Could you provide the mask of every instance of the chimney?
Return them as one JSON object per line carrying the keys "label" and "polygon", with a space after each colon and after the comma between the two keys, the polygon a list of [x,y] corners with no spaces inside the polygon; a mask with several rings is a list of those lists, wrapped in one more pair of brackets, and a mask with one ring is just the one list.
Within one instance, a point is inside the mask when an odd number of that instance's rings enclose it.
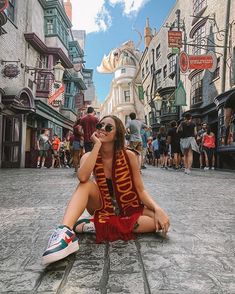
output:
{"label": "chimney", "polygon": [[67,15],[71,22],[72,22],[72,5],[71,0],[64,0],[64,5],[65,11]]}
{"label": "chimney", "polygon": [[149,47],[149,45],[152,39],[152,35],[151,28],[149,26],[149,18],[147,18],[146,21],[146,25],[144,31],[145,49],[147,47]]}

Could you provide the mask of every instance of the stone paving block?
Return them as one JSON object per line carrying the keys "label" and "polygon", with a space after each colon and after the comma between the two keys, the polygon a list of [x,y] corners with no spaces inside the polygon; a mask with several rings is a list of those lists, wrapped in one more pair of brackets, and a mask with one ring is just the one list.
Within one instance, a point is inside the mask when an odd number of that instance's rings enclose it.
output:
{"label": "stone paving block", "polygon": [[36,282],[40,275],[41,274],[36,272],[20,271],[13,271],[15,272],[10,271],[5,268],[5,271],[0,270],[0,293],[7,292],[7,293],[14,292],[18,293],[21,291],[31,291],[32,294],[33,292],[34,287],[36,283]]}
{"label": "stone paving block", "polygon": [[145,293],[144,286],[143,277],[141,272],[137,273],[129,274],[122,273],[110,272],[109,278],[107,286],[107,293],[119,293],[124,294],[128,293],[133,294],[133,293],[138,294],[143,294]]}

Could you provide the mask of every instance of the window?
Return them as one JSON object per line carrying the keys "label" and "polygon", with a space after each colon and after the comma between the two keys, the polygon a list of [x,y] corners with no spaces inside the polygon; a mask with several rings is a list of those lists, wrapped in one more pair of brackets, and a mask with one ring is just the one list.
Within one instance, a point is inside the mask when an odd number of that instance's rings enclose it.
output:
{"label": "window", "polygon": [[71,84],[69,81],[66,85],[66,93],[70,94],[71,92]]}
{"label": "window", "polygon": [[217,65],[216,69],[213,74],[213,80],[219,77],[220,75],[220,57],[218,57],[217,60]]}
{"label": "window", "polygon": [[140,100],[144,100],[144,95],[143,86],[138,86],[138,95]]}
{"label": "window", "polygon": [[146,100],[147,101],[149,101],[149,86],[148,86],[145,92]]}
{"label": "window", "polygon": [[125,73],[126,71],[125,67],[124,69],[123,67],[121,70],[121,73]]}
{"label": "window", "polygon": [[[224,109],[225,108],[221,107],[218,112],[218,121],[219,127],[218,138],[218,142],[219,146],[223,146],[225,145],[225,141],[226,131],[224,124]],[[227,142],[227,145],[235,145],[235,120],[233,120],[230,126],[230,130]]]}
{"label": "window", "polygon": [[160,56],[160,44],[159,44],[156,49],[156,58],[157,60]]}
{"label": "window", "polygon": [[54,20],[52,19],[47,19],[47,34],[53,34],[54,32]]}
{"label": "window", "polygon": [[125,102],[130,102],[130,90],[126,90],[125,92],[124,90],[124,96]]}
{"label": "window", "polygon": [[149,121],[150,125],[153,125],[154,123],[154,113],[153,112],[149,112]]}
{"label": "window", "polygon": [[7,17],[14,23],[15,23],[15,12],[16,10],[15,5],[16,7],[15,2],[15,0],[9,0],[9,4],[8,7],[5,12],[6,12]]}
{"label": "window", "polygon": [[206,0],[193,0],[193,14],[196,15],[206,6]]}
{"label": "window", "polygon": [[148,59],[145,64],[146,75],[149,71]]}
{"label": "window", "polygon": [[38,73],[37,86],[37,90],[38,92],[43,91],[49,92],[49,82],[51,78],[50,74],[46,73]]}
{"label": "window", "polygon": [[156,89],[158,89],[161,85],[161,70],[158,70],[156,74]]}
{"label": "window", "polygon": [[144,66],[142,69],[142,79],[144,79],[145,75]]}
{"label": "window", "polygon": [[193,77],[191,81],[191,101],[192,105],[197,103],[202,102],[202,72],[200,72]]}
{"label": "window", "polygon": [[65,109],[66,108],[71,108],[69,107],[70,105],[70,97],[65,97],[64,104]]}
{"label": "window", "polygon": [[166,64],[163,68],[163,78],[165,79],[167,76],[167,66]]}
{"label": "window", "polygon": [[192,51],[193,55],[201,55],[203,52],[205,50],[200,47],[201,46],[203,45],[203,40],[205,37],[206,32],[205,31],[205,25],[204,25],[200,27],[199,27],[197,31],[194,34],[193,38],[195,47],[193,47]]}
{"label": "window", "polygon": [[169,58],[169,73],[175,72],[176,59],[176,55],[171,55]]}

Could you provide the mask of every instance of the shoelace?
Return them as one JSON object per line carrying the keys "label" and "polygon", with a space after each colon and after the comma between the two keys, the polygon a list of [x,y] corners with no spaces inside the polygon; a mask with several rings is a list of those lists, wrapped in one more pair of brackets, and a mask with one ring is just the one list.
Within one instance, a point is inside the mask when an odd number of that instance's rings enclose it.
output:
{"label": "shoelace", "polygon": [[50,239],[49,238],[48,246],[51,246],[58,242],[60,240],[60,236],[62,231],[61,229],[56,229],[53,233]]}

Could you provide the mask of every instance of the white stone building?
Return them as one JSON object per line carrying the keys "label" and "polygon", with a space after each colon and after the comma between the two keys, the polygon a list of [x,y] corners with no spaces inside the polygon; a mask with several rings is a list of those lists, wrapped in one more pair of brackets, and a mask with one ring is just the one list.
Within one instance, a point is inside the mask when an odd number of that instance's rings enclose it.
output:
{"label": "white stone building", "polygon": [[143,105],[140,99],[141,88],[142,90],[139,74],[139,64],[140,52],[134,48],[133,42],[128,42],[118,49],[116,49],[109,54],[108,60],[114,56],[114,64],[115,64],[113,68],[109,67],[110,65],[106,64],[104,58],[102,64],[103,68],[97,68],[101,72],[114,72],[114,77],[111,84],[109,93],[101,107],[101,117],[106,115],[111,114],[118,116],[123,122],[125,124],[129,118],[129,114],[132,112],[136,113],[138,119],[144,120],[144,116]]}

